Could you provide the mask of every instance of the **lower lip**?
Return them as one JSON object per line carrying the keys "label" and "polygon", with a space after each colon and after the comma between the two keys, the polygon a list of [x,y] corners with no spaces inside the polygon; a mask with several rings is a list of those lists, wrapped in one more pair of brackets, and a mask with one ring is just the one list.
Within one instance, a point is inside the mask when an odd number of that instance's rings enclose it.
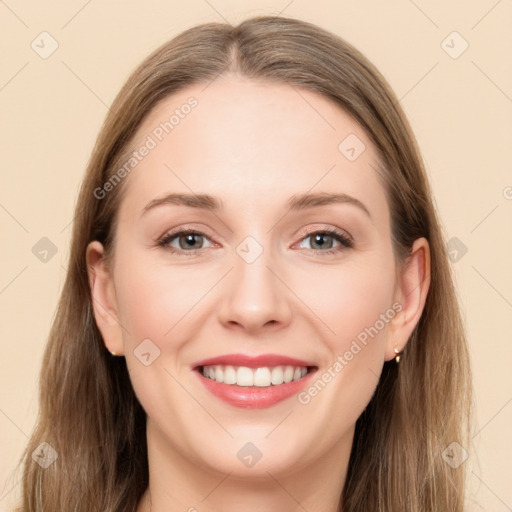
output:
{"label": "lower lip", "polygon": [[309,371],[304,377],[297,381],[266,387],[228,385],[205,377],[201,373],[196,370],[196,372],[204,386],[215,396],[235,407],[250,409],[260,409],[269,407],[278,403],[296,394],[308,384],[316,370],[314,369]]}

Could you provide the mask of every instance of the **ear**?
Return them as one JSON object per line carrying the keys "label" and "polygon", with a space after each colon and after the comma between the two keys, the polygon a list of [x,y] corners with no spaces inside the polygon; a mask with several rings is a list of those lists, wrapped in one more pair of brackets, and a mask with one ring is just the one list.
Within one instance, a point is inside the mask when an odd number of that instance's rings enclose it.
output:
{"label": "ear", "polygon": [[390,323],[391,327],[386,345],[385,360],[392,360],[396,355],[394,351],[395,346],[398,351],[402,352],[420,318],[423,311],[430,284],[430,251],[428,241],[424,238],[420,238],[414,241],[410,254],[397,273],[397,284],[395,296],[395,301],[402,307]]}
{"label": "ear", "polygon": [[86,253],[86,257],[89,285],[91,291],[92,303],[96,323],[101,333],[105,345],[108,350],[116,355],[124,355],[124,351],[121,325],[119,319],[113,278],[105,263],[104,249],[101,243],[97,241],[93,241],[87,246]]}

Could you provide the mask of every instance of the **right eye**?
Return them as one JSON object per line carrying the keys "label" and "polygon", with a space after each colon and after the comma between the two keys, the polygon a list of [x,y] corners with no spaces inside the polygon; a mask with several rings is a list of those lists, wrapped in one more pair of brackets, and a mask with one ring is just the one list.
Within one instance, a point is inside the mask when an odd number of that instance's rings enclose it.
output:
{"label": "right eye", "polygon": [[[173,253],[178,253],[190,255],[194,255],[198,251],[204,248],[202,245],[205,240],[209,240],[206,235],[196,230],[186,229],[167,234],[160,240],[158,244],[163,247],[170,250]],[[209,245],[213,247],[213,244]]]}

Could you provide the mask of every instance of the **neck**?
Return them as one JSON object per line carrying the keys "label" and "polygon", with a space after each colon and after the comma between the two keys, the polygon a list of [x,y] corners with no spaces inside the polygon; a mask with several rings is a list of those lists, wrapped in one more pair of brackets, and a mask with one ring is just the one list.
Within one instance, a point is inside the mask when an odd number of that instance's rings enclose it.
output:
{"label": "neck", "polygon": [[162,440],[148,427],[149,486],[136,512],[239,512],[242,507],[245,512],[300,512],[341,512],[340,498],[346,476],[353,437],[353,430],[335,446],[312,463],[301,467],[275,470],[268,468],[258,470],[256,464],[252,469],[256,470],[251,476],[237,475],[235,471],[222,472],[186,457],[168,444],[163,449]]}

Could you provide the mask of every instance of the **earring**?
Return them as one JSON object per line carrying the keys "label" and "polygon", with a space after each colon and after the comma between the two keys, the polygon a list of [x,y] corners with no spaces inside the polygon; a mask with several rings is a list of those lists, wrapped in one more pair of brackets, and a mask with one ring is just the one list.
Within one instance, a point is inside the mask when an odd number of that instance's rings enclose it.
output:
{"label": "earring", "polygon": [[116,356],[118,355],[114,352],[112,351],[110,352],[112,356]]}
{"label": "earring", "polygon": [[402,352],[399,351],[395,345],[394,349],[395,357],[395,362],[398,364],[400,361],[400,357],[402,353]]}

